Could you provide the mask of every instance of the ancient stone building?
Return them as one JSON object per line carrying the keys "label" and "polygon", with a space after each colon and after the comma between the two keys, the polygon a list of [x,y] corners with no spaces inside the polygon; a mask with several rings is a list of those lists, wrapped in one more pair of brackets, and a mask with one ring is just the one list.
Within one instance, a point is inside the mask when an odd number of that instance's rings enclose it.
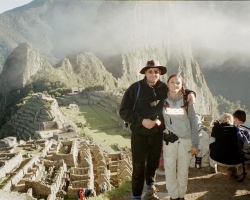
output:
{"label": "ancient stone building", "polygon": [[5,138],[0,140],[0,148],[5,147],[12,147],[18,144],[17,143],[16,137],[7,137]]}
{"label": "ancient stone building", "polygon": [[6,177],[8,173],[21,164],[22,160],[22,154],[20,153],[16,154],[10,153],[0,153],[0,178]]}
{"label": "ancient stone building", "polygon": [[[80,138],[70,141],[66,139],[67,135],[57,131],[63,131],[64,129],[60,129],[61,125],[57,120],[53,120],[53,114],[46,111],[28,109],[20,111],[16,118],[13,120],[16,130],[19,130],[19,136],[27,141],[17,146],[27,153],[23,154],[13,154],[12,158],[2,163],[2,167],[8,166],[11,161],[14,168],[7,167],[1,169],[1,176],[10,176],[10,180],[2,187],[6,191],[17,192],[28,195],[30,199],[42,198],[48,200],[54,200],[59,197],[62,197],[66,195],[70,198],[74,198],[79,187],[95,189],[97,194],[110,190],[121,185],[127,180],[131,178],[131,153],[129,148],[125,147],[121,148],[117,143],[115,147],[120,151],[115,153],[110,153],[92,142],[87,142],[85,138]],[[119,104],[116,97],[112,92],[108,93],[102,91],[98,92],[92,92],[88,94],[90,103],[96,104],[111,113],[111,117],[119,124],[120,119],[118,114]],[[24,127],[28,125],[20,121],[24,115],[26,121],[30,118],[38,122],[33,127],[40,136],[44,135],[44,139],[37,140],[31,139],[34,135],[30,134],[25,135]],[[37,99],[44,101],[48,107],[52,106],[54,100],[47,95],[41,94],[36,94],[31,99],[31,108],[41,106]],[[43,115],[47,115],[51,120],[46,119]],[[56,140],[51,139],[56,137]]]}

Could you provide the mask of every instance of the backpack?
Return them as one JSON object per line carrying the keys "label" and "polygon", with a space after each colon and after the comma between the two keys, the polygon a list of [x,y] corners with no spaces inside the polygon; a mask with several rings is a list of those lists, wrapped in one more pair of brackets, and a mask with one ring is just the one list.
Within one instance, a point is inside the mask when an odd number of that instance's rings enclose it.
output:
{"label": "backpack", "polygon": [[[134,102],[133,108],[133,112],[134,110],[139,96],[140,90],[140,83],[138,80],[137,85],[138,83],[138,89],[136,93],[136,98]],[[129,127],[129,123],[125,121],[124,120],[124,124],[127,129]]]}
{"label": "backpack", "polygon": [[243,129],[243,127],[249,130],[250,130],[249,128],[244,126],[239,126],[241,127],[237,127],[237,133],[238,147],[239,155],[242,161],[243,172],[243,176],[240,180],[239,178],[239,182],[242,182],[247,174],[245,170],[245,161],[246,161],[250,160],[250,134],[248,130]]}

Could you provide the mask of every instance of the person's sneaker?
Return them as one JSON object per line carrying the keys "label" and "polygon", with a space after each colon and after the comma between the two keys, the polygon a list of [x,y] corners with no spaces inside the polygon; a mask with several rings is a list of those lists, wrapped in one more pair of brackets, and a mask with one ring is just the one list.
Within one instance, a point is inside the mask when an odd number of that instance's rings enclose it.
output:
{"label": "person's sneaker", "polygon": [[144,196],[142,199],[143,200],[160,200],[160,199],[156,194],[157,190],[158,191],[154,185],[153,188],[148,188],[147,187],[146,192]]}
{"label": "person's sneaker", "polygon": [[195,157],[195,166],[198,170],[199,169],[201,168],[202,158],[203,157]]}
{"label": "person's sneaker", "polygon": [[238,171],[236,167],[230,167],[226,170],[228,170],[230,177],[235,177],[233,178],[238,179],[239,175],[238,176]]}

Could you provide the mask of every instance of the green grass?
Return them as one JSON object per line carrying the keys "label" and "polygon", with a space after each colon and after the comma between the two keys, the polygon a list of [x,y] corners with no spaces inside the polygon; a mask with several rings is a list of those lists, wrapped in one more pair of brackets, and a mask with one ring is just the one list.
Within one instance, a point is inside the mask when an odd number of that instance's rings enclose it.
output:
{"label": "green grass", "polygon": [[82,105],[77,109],[68,109],[65,107],[62,108],[63,113],[74,123],[77,124],[81,123],[84,126],[80,127],[78,125],[77,131],[83,135],[93,139],[96,143],[104,148],[111,153],[118,150],[114,146],[115,143],[118,143],[122,147],[130,147],[130,133],[121,127],[115,127],[107,129],[100,129],[100,127],[112,126],[112,125],[116,126],[119,124],[111,118],[111,114],[102,108],[96,105]]}
{"label": "green grass", "polygon": [[99,127],[100,127],[117,124],[117,122],[116,122],[110,118],[110,113],[99,107],[94,105],[82,105],[84,106],[80,106],[80,112],[82,112],[87,121],[91,126],[92,129],[99,129]]}
{"label": "green grass", "polygon": [[7,177],[5,177],[5,178],[0,184],[0,189],[13,177],[11,176]]}
{"label": "green grass", "polygon": [[[97,106],[93,105],[89,106],[90,105],[82,105],[84,106],[80,106],[80,113],[82,113],[83,114],[85,119],[88,126],[83,129],[85,134],[90,136],[98,143],[102,143],[102,145],[107,146],[115,144],[113,143],[117,143],[122,147],[126,147],[124,146],[130,147],[130,133],[127,131],[122,129],[122,127],[109,128],[109,129],[102,130],[101,131],[99,127],[103,127],[111,125],[117,125],[117,122],[112,119],[111,120],[110,113],[103,109]],[[104,144],[107,143],[106,145]]]}
{"label": "green grass", "polygon": [[130,195],[132,188],[131,181],[128,181],[124,183],[121,187],[108,191],[105,195],[106,196],[111,200],[115,200],[119,198],[119,197],[123,197],[128,196],[127,200],[128,199],[132,198],[131,197]]}

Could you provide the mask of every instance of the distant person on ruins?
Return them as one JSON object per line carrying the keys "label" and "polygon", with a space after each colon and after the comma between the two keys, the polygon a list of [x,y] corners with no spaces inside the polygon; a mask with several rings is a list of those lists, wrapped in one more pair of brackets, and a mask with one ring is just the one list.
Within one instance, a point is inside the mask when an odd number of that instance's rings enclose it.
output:
{"label": "distant person on ruins", "polygon": [[[168,87],[164,82],[160,81],[160,76],[165,74],[167,71],[166,67],[160,65],[158,61],[150,60],[140,71],[141,74],[145,74],[145,77],[141,80],[132,84],[125,92],[121,104],[119,114],[124,121],[130,124],[130,129],[132,133],[131,138],[132,164],[133,169],[132,174],[132,189],[133,199],[158,200],[159,198],[156,194],[156,187],[154,186],[155,180],[155,172],[158,167],[162,145],[163,131],[165,128],[162,110],[164,104],[164,100],[167,96]],[[194,94],[187,90],[186,91],[188,94],[189,102],[193,103],[195,99]],[[146,192],[144,197],[142,199],[142,193],[144,185],[144,181],[146,181]]]}
{"label": "distant person on ruins", "polygon": [[87,197],[94,197],[95,195],[95,191],[92,189],[84,188],[86,189],[82,188],[79,188],[77,192],[77,196],[78,200],[83,200]]}
{"label": "distant person on ruins", "polygon": [[85,198],[84,193],[84,189],[83,188],[79,188],[77,192],[77,196],[78,200],[84,200]]}
{"label": "distant person on ruins", "polygon": [[196,113],[194,105],[189,105],[185,100],[184,80],[180,74],[171,74],[167,81],[168,90],[169,90],[167,97],[164,104],[163,113],[164,121],[166,129],[164,131],[163,153],[165,173],[166,183],[166,187],[171,200],[184,200],[184,195],[186,194],[188,181],[188,175],[190,162],[192,155],[196,155],[198,152],[198,147],[199,141],[197,119]]}
{"label": "distant person on ruins", "polygon": [[236,180],[238,177],[237,166],[242,163],[242,161],[239,155],[237,137],[237,128],[233,125],[234,123],[234,119],[232,115],[228,113],[224,113],[214,122],[211,135],[209,149],[210,147],[210,159],[211,157],[210,164],[211,168],[214,169],[213,172],[217,172],[217,165],[224,166],[228,167],[228,170],[231,176],[233,176]]}

